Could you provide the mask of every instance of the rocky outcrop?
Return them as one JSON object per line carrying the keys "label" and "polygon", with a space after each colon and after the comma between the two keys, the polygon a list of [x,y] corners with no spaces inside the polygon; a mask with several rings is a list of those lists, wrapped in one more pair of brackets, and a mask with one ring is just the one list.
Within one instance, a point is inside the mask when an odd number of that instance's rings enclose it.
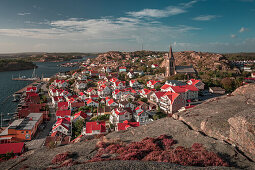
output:
{"label": "rocky outcrop", "polygon": [[[176,61],[176,65],[193,65],[194,68],[198,71],[204,71],[205,69],[210,70],[220,70],[218,69],[225,70],[230,70],[230,64],[228,60],[222,55],[221,54],[202,52],[189,51],[185,51],[183,52],[175,52],[174,55]],[[162,62],[161,67],[163,67],[165,66],[165,62]]]}
{"label": "rocky outcrop", "polygon": [[248,84],[250,85],[243,86],[239,88],[234,92],[232,94],[212,99],[185,112],[175,113],[173,117],[184,122],[190,126],[193,130],[199,131],[211,137],[228,142],[239,148],[246,155],[251,159],[255,160],[255,101],[254,103],[255,95],[255,84]]}
{"label": "rocky outcrop", "polygon": [[[254,164],[241,154],[232,146],[227,143],[211,138],[193,130],[192,130],[186,125],[183,122],[172,119],[174,118],[167,117],[143,126],[132,128],[126,131],[114,132],[106,135],[107,140],[119,141],[123,143],[137,142],[147,137],[152,137],[154,138],[164,134],[171,136],[175,139],[177,143],[175,147],[181,146],[186,147],[191,147],[195,143],[201,143],[207,150],[215,153],[229,163],[231,167],[243,168],[246,167],[254,168]],[[11,167],[14,169],[18,169],[23,167],[27,167],[31,169],[45,169],[51,167],[59,166],[52,163],[57,154],[58,155],[62,153],[67,152],[72,155],[72,160],[71,164],[73,163],[76,165],[72,165],[72,169],[94,168],[104,164],[103,162],[85,163],[97,154],[98,148],[96,148],[96,144],[98,144],[99,139],[95,139],[91,140],[83,140],[80,142],[52,149],[43,148],[31,153],[17,159],[10,160],[6,162],[2,162],[1,165],[2,169],[8,169]],[[130,162],[130,169],[138,169],[142,167],[147,167],[150,169],[157,166],[168,169],[179,167],[169,163],[160,166],[160,163],[152,162]],[[111,161],[106,163],[109,169],[116,167],[122,167],[123,161]],[[181,169],[202,169],[204,168],[192,167],[186,167],[182,166]],[[225,169],[222,166],[221,169]]]}

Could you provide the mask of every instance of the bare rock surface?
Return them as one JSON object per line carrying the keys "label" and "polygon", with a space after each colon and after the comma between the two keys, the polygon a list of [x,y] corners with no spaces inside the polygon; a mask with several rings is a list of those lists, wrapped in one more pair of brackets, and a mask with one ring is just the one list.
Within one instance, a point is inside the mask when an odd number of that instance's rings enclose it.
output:
{"label": "bare rock surface", "polygon": [[231,94],[227,95],[217,98],[212,99],[187,111],[174,114],[174,118],[183,121],[193,129],[201,132],[211,137],[221,140],[223,140],[231,144],[235,145],[246,155],[255,162],[255,90],[255,84],[250,84],[241,87]]}
{"label": "bare rock surface", "polygon": [[[126,131],[114,132],[106,135],[106,138],[110,140],[121,141],[125,143],[129,143],[135,141],[139,141],[146,137],[157,137],[163,134],[170,135],[177,141],[177,146],[191,147],[193,143],[201,143],[208,150],[216,153],[231,165],[227,168],[219,167],[223,169],[248,168],[252,169],[255,167],[253,162],[251,162],[241,154],[232,146],[227,143],[205,136],[198,132],[193,130],[190,130],[189,127],[182,122],[171,118],[164,118],[146,125],[135,128],[132,128]],[[51,149],[43,148],[19,158],[7,161],[1,163],[1,169],[18,169],[22,168],[35,169],[56,168],[57,165],[52,164],[52,160],[57,154],[67,152],[72,154],[72,159],[75,163],[69,167],[63,167],[70,169],[116,169],[117,166],[120,169],[159,169],[177,169],[203,169],[205,168],[191,167],[187,167],[176,165],[169,163],[144,162],[130,161],[114,161],[104,162],[84,163],[91,159],[97,152],[96,144],[99,139],[95,139],[87,141],[82,140],[81,142]],[[218,168],[209,167],[216,170]]]}

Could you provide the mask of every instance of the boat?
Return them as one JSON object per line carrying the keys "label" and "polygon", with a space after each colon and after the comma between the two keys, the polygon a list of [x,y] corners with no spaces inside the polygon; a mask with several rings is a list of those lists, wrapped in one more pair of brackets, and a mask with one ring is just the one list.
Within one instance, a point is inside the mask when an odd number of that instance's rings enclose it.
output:
{"label": "boat", "polygon": [[20,76],[20,73],[18,78],[13,78],[12,76],[12,80],[28,81],[36,81],[40,80],[40,78],[36,76],[36,70],[35,69],[37,68],[34,68],[32,75],[30,78],[28,78],[25,76]]}

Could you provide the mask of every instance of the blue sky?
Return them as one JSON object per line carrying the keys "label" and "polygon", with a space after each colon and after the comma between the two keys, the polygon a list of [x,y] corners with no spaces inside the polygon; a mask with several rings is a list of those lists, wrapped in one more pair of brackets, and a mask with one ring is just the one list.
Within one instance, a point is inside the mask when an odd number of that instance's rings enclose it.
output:
{"label": "blue sky", "polygon": [[175,51],[182,51],[187,50],[217,52],[255,52],[255,0],[92,0],[5,0],[1,0],[0,7],[0,53],[25,52],[103,52],[112,50],[125,51],[141,50],[142,43],[145,50],[153,50],[166,51],[171,43]]}

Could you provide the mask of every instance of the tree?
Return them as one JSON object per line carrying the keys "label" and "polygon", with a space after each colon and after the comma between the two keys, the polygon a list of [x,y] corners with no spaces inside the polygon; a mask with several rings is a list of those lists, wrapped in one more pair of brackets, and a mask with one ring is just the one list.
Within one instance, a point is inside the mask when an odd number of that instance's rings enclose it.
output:
{"label": "tree", "polygon": [[73,127],[72,131],[73,129],[73,134],[74,138],[78,137],[81,133],[84,126],[85,121],[83,120],[85,119],[81,119],[77,120],[74,124],[73,122]]}
{"label": "tree", "polygon": [[227,77],[225,79],[224,77],[221,81],[221,83],[224,89],[230,92],[231,90],[232,92],[235,88],[235,84],[233,80],[231,78]]}

